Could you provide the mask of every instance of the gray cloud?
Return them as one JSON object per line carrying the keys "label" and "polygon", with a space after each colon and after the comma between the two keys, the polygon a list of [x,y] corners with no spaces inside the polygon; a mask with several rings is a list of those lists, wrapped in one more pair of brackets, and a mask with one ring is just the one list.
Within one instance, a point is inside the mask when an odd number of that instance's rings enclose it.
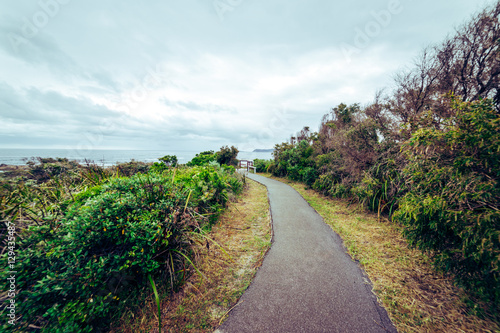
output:
{"label": "gray cloud", "polygon": [[[4,65],[0,87],[0,117],[3,127],[0,137],[2,146],[46,146],[66,144],[71,146],[155,148],[166,147],[194,150],[215,149],[225,144],[256,145],[270,147],[305,126],[316,128],[323,114],[339,103],[368,103],[377,89],[390,85],[393,72],[408,63],[424,45],[438,42],[457,25],[489,1],[451,0],[437,2],[433,0],[358,0],[347,2],[316,0],[306,1],[242,1],[224,14],[216,11],[213,0],[159,1],[137,2],[135,1],[71,1],[48,12],[37,2],[0,2],[0,63]],[[342,45],[350,45],[356,49],[347,57]],[[385,15],[394,3],[401,9]]]}
{"label": "gray cloud", "polygon": [[103,118],[114,117],[119,117],[118,113],[110,110],[105,107],[97,105],[85,98],[77,98],[65,96],[55,91],[41,91],[36,88],[31,87],[23,91],[19,91],[5,83],[0,83],[0,117],[5,121],[11,121],[25,123],[58,124],[78,124],[82,126],[90,126],[95,125],[100,122]]}

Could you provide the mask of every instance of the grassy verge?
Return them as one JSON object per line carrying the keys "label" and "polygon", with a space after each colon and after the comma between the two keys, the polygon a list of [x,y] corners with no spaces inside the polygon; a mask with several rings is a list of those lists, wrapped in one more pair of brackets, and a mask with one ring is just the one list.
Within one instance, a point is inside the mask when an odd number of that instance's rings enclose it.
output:
{"label": "grassy verge", "polygon": [[[166,296],[168,292],[159,280],[155,282],[163,296],[161,302],[163,328],[162,332],[212,332],[226,318],[227,314],[250,284],[266,252],[270,246],[271,231],[268,200],[265,187],[247,179],[248,186],[243,195],[237,202],[232,203],[208,235],[211,240],[201,237],[195,247],[196,259],[196,265],[204,277],[200,278],[199,274],[193,274],[177,292]],[[140,310],[126,313],[112,332],[154,332],[158,326],[157,309],[152,290],[151,295]]]}
{"label": "grassy verge", "polygon": [[454,286],[452,278],[435,272],[429,259],[418,250],[409,248],[407,241],[402,237],[400,227],[384,218],[378,218],[376,214],[364,211],[357,205],[350,205],[344,201],[328,198],[312,190],[305,188],[304,184],[282,179],[277,179],[287,183],[297,190],[337,233],[341,236],[348,251],[353,258],[358,261],[371,279],[375,293],[383,304],[399,332],[500,332],[500,328],[495,322],[481,318],[473,313],[480,310],[467,305],[464,291]]}

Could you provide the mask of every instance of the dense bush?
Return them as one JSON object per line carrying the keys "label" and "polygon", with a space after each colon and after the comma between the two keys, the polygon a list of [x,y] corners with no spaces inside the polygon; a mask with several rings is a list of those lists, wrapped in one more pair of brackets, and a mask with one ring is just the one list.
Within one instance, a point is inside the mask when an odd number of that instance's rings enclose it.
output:
{"label": "dense bush", "polygon": [[453,107],[456,111],[456,116],[447,120],[439,130],[428,125],[432,118],[432,113],[421,117],[420,128],[403,146],[410,164],[402,171],[410,190],[401,200],[399,208],[394,215],[394,220],[406,225],[404,232],[413,244],[424,250],[436,251],[435,262],[439,268],[455,273],[463,283],[500,305],[500,135],[500,115],[495,112],[492,102],[487,100],[470,103],[464,103],[453,100]]}
{"label": "dense bush", "polygon": [[158,159],[166,165],[166,166],[171,167],[176,167],[178,163],[178,161],[177,156],[173,155],[167,155]]}
{"label": "dense bush", "polygon": [[398,150],[390,149],[380,156],[373,166],[364,172],[363,178],[351,190],[353,196],[357,197],[360,203],[369,209],[379,214],[383,213],[392,215],[395,210],[398,206],[399,200],[406,192],[407,188],[406,180],[402,176],[401,170],[407,162]]}
{"label": "dense bush", "polygon": [[[106,181],[75,194],[65,203],[66,209],[61,218],[31,225],[20,233],[17,243],[17,286],[20,291],[16,297],[17,311],[20,317],[17,327],[21,329],[29,324],[42,327],[44,332],[91,332],[101,330],[114,316],[117,308],[128,303],[135,290],[144,285],[148,275],[176,283],[186,271],[188,264],[185,259],[190,256],[189,235],[196,230],[208,226],[226,205],[230,194],[239,192],[242,187],[240,180],[219,168],[209,167],[198,167],[135,175],[130,177],[113,177]],[[1,256],[0,264],[7,268],[7,257]],[[17,224],[16,216],[9,217]],[[0,278],[6,279],[5,270]]]}
{"label": "dense bush", "polygon": [[303,181],[310,186],[314,183],[318,175],[316,171],[316,163],[313,155],[314,151],[310,144],[309,139],[308,138],[301,141],[295,146],[294,145],[288,146],[286,144],[276,145],[274,154],[275,158],[274,165],[267,166],[267,169],[273,173],[273,175],[282,177],[286,176],[292,180]]}
{"label": "dense bush", "polygon": [[269,172],[269,168],[272,163],[272,160],[256,159],[254,161],[254,167],[256,168],[256,172],[260,173],[264,173]]}
{"label": "dense bush", "polygon": [[217,156],[215,152],[213,151],[205,151],[195,155],[195,157],[193,157],[191,161],[190,161],[185,165],[190,166],[197,166],[208,165],[209,163],[217,160]]}

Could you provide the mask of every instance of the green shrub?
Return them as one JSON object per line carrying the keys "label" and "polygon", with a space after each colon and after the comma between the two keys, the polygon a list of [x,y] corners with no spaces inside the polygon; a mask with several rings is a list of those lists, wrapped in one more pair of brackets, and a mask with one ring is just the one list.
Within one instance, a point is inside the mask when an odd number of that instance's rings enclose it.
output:
{"label": "green shrub", "polygon": [[323,194],[324,195],[329,195],[329,192],[333,183],[334,183],[334,178],[333,174],[329,173],[330,174],[323,174],[318,177],[315,181],[313,185],[312,184],[313,189]]}
{"label": "green shrub", "polygon": [[222,164],[224,165],[221,165],[222,170],[227,173],[231,175],[232,175],[236,172],[236,168],[232,165],[228,165]]}
{"label": "green shrub", "polygon": [[273,161],[271,160],[255,159],[254,162],[254,167],[256,168],[256,172],[258,173],[262,173],[269,172],[269,168]]}
{"label": "green shrub", "polygon": [[381,156],[375,165],[364,173],[362,180],[353,187],[351,191],[353,195],[357,197],[360,203],[371,211],[392,215],[395,210],[398,206],[399,201],[406,191],[406,185],[400,171],[404,167],[405,161],[398,157],[399,152],[388,152],[392,154],[388,156]]}
{"label": "green shrub", "polygon": [[220,149],[216,154],[216,158],[217,162],[221,165],[229,165],[236,166],[238,165],[237,156],[239,152],[237,148],[233,146],[229,147],[225,146],[220,148]]}
{"label": "green shrub", "polygon": [[171,167],[176,167],[178,163],[178,161],[177,156],[173,155],[167,155],[158,159],[166,165],[166,166]]}
{"label": "green shrub", "polygon": [[304,182],[306,185],[311,186],[314,184],[318,176],[317,170],[315,168],[311,167],[307,167],[299,171],[300,175],[300,180]]}
{"label": "green shrub", "polygon": [[329,191],[329,193],[332,197],[341,198],[346,198],[350,196],[351,192],[349,187],[342,183],[333,183]]}
{"label": "green shrub", "polygon": [[452,100],[456,115],[445,122],[441,129],[426,125],[432,120],[432,113],[421,119],[421,127],[404,146],[409,162],[404,171],[405,180],[409,185],[409,191],[402,199],[398,209],[394,214],[394,220],[403,223],[406,227],[404,232],[412,244],[422,249],[435,252],[435,263],[439,268],[455,274],[463,285],[490,300],[498,308],[500,304],[500,214],[499,210],[500,196],[500,115],[494,111],[493,103],[487,100],[471,103],[465,103]]}
{"label": "green shrub", "polygon": [[192,191],[192,196],[198,200],[197,205],[199,212],[209,219],[210,223],[215,222],[225,206],[226,207],[229,197],[228,198],[229,190],[239,194],[242,189],[241,181],[239,179],[228,181],[236,176],[235,172],[231,175],[223,171],[223,168],[218,166],[206,166],[204,167],[194,167],[178,170],[175,179],[175,183],[183,184]]}
{"label": "green shrub", "polygon": [[150,166],[148,163],[131,160],[130,162],[120,163],[115,166],[115,167],[118,171],[119,175],[124,176],[130,176],[134,175],[138,173],[147,173],[149,170]]}
{"label": "green shrub", "polygon": [[211,162],[213,161],[217,161],[217,155],[213,152],[215,151],[207,151],[196,154],[191,161],[189,161],[186,165],[191,167],[194,166],[201,166],[206,165]]}
{"label": "green shrub", "polygon": [[160,162],[154,162],[150,168],[150,170],[151,172],[160,173],[164,171],[169,169],[169,165],[168,167],[167,164]]}
{"label": "green shrub", "polygon": [[[19,237],[16,265],[18,294],[16,298],[17,312],[21,317],[17,327],[22,330],[29,324],[42,327],[44,332],[92,332],[102,330],[116,314],[117,309],[134,301],[130,296],[147,282],[148,274],[175,283],[184,277],[190,250],[189,234],[217,217],[228,201],[228,193],[241,191],[241,181],[219,169],[198,167],[160,173],[138,174],[128,178],[112,178],[107,183],[90,188],[74,196],[63,218],[52,223],[32,226]],[[4,254],[0,260],[0,265],[7,266],[7,258]],[[6,279],[4,270],[0,278]]]}

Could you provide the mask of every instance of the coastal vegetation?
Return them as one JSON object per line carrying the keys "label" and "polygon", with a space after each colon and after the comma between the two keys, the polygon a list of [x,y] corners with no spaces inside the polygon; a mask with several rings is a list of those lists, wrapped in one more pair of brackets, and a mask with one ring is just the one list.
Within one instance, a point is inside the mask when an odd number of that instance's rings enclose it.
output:
{"label": "coastal vegetation", "polygon": [[[174,291],[195,271],[202,276],[194,261],[194,246],[212,227],[234,197],[243,191],[244,181],[232,166],[220,165],[215,161],[190,167],[178,166],[176,156],[166,156],[153,164],[131,162],[105,168],[89,163],[82,165],[66,159],[39,158],[28,162],[25,168],[15,168],[3,174],[0,186],[1,234],[5,237],[10,229],[15,228],[15,242],[2,244],[1,266],[6,268],[15,256],[12,271],[16,271],[16,325],[4,324],[2,331],[38,329],[47,332],[92,332],[104,329],[126,309],[135,306],[160,281]],[[9,270],[3,270],[0,277],[5,281],[9,276]],[[4,291],[1,297],[5,301],[8,293]]]}
{"label": "coastal vegetation", "polygon": [[[193,248],[195,263],[202,275],[194,274],[173,292],[166,286],[157,283],[161,297],[162,319],[167,332],[214,332],[227,317],[251,282],[267,251],[271,244],[271,221],[266,187],[246,178],[246,186],[243,195],[229,205],[216,224],[203,236],[196,239]],[[112,327],[111,332],[152,332],[157,326],[157,306],[155,300],[150,295],[139,308],[131,309],[124,312],[122,317]]]}
{"label": "coastal vegetation", "polygon": [[381,217],[387,216],[398,225],[411,245],[425,252],[431,259],[437,270],[454,276],[456,282],[468,291],[471,299],[482,300],[486,305],[478,312],[497,320],[500,307],[500,58],[500,1],[471,18],[440,44],[426,48],[411,68],[399,72],[395,77],[395,88],[391,92],[378,92],[373,103],[365,106],[340,104],[323,117],[318,132],[313,132],[306,126],[288,141],[275,145],[274,161],[257,161],[256,167],[278,176],[305,183],[309,187],[324,195],[358,202]]}
{"label": "coastal vegetation", "polygon": [[416,248],[408,246],[408,241],[403,234],[403,226],[353,203],[349,198],[341,199],[321,194],[300,182],[281,178],[277,178],[293,187],[322,216],[324,220],[342,239],[347,251],[354,261],[359,263],[369,278],[373,291],[386,310],[398,332],[422,333],[427,332],[471,332],[496,332],[500,330],[500,324],[482,314],[482,303],[472,303],[462,288],[454,285],[454,280],[448,275],[433,269],[430,257]]}

